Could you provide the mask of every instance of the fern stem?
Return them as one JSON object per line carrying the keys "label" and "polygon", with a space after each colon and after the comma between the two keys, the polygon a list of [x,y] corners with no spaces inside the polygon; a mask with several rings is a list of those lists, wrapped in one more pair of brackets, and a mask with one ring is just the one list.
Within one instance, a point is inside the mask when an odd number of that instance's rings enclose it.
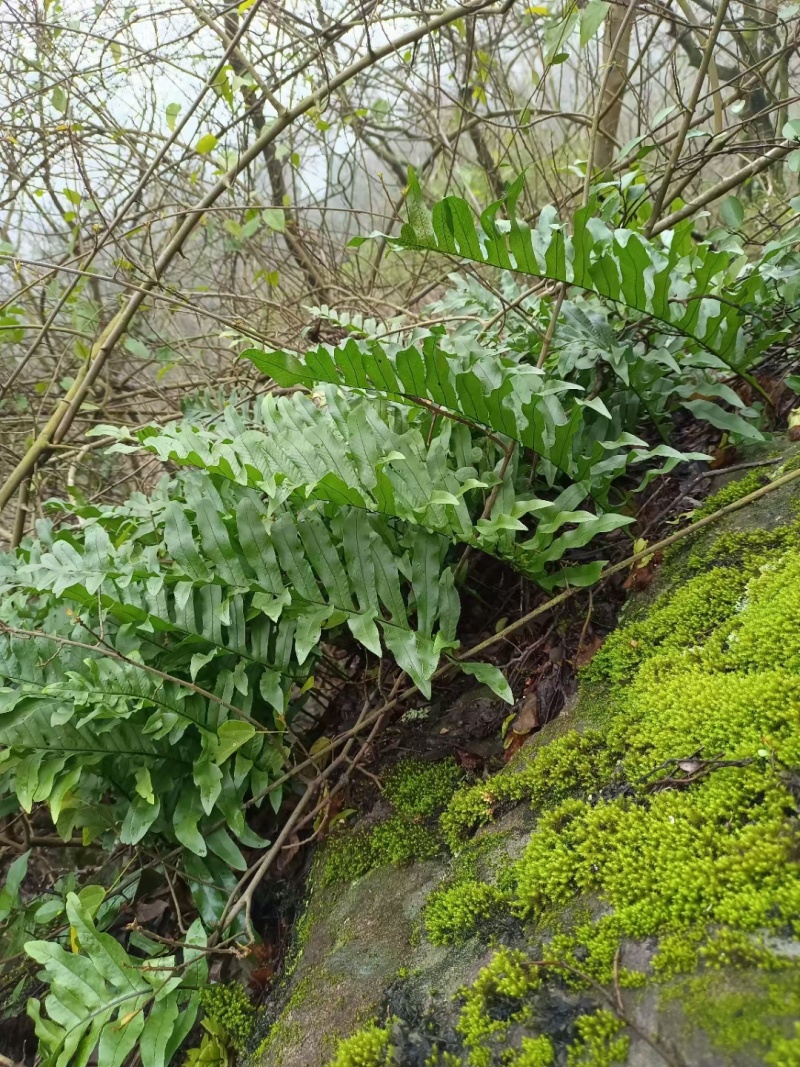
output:
{"label": "fern stem", "polygon": [[[598,582],[623,571],[641,560],[667,548],[724,517],[735,512],[774,491],[800,478],[800,469],[788,473],[747,495],[650,546],[602,569],[598,578]],[[473,657],[526,625],[535,618],[562,603],[578,592],[583,587],[570,587],[509,625],[502,630],[464,652],[457,659],[462,660]],[[433,677],[441,676],[444,669],[440,668]]]}

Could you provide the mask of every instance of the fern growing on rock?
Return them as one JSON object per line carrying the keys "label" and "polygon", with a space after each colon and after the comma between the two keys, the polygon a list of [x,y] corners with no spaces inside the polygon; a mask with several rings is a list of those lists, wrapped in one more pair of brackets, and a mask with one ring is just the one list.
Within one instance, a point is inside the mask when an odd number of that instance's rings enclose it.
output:
{"label": "fern growing on rock", "polygon": [[[568,228],[546,209],[532,228],[517,213],[520,183],[476,220],[465,202],[450,196],[428,213],[412,176],[409,221],[392,244],[399,250],[453,254],[505,272],[501,281],[517,311],[509,312],[475,281],[454,285],[441,302],[481,311],[449,334],[441,326],[382,329],[362,318],[346,320],[350,335],[338,346],[321,345],[303,354],[247,349],[243,357],[288,392],[250,403],[201,404],[179,421],[134,432],[101,426],[115,452],[145,451],[171,467],[153,491],[113,505],[54,503],[35,534],[0,559],[0,790],[25,813],[44,803],[64,841],[176,849],[198,910],[197,945],[217,922],[246,862],[242,849],[265,847],[244,813],[267,800],[278,814],[285,771],[295,761],[293,719],[326,645],[355,642],[364,656],[389,656],[427,698],[443,657],[510,700],[513,694],[498,668],[458,658],[464,551],[498,558],[544,589],[593,584],[606,561],[573,558],[596,538],[631,524],[630,495],[683,460],[705,458],[670,447],[664,428],[683,409],[738,437],[759,437],[760,409],[745,406],[724,377],[731,371],[748,376],[763,350],[786,333],[786,308],[798,270],[787,241],[769,249],[756,268],[737,253],[695,243],[687,226],[651,241],[615,222],[613,197],[578,210]],[[144,1067],[169,1061],[196,1013],[196,987],[170,978],[158,987],[100,932],[78,896],[66,902],[70,924],[85,931],[76,959],[38,939],[26,951],[45,967],[50,996],[31,1007],[47,1063],[65,1067],[75,1052],[115,1047],[107,1065],[122,1063],[137,1041]],[[519,289],[511,271],[567,286],[557,344],[542,348],[551,301]],[[80,1009],[61,989],[67,971],[87,983]],[[163,1023],[163,1055],[150,1054],[155,1018]],[[137,1023],[121,1022],[129,998]],[[99,960],[105,946],[115,967]]]}

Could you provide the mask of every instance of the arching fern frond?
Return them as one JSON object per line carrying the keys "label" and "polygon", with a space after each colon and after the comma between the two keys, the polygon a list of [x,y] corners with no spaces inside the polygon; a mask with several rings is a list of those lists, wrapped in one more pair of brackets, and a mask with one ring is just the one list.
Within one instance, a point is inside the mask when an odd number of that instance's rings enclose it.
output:
{"label": "arching fern frond", "polygon": [[[726,250],[693,240],[693,223],[690,219],[652,241],[633,229],[611,225],[604,213],[604,204],[595,196],[573,214],[568,228],[551,206],[543,208],[534,227],[518,211],[525,176],[518,177],[503,200],[491,204],[477,217],[464,199],[448,195],[428,210],[415,173],[409,170],[408,217],[398,236],[386,238],[394,248],[437,251],[479,263],[563,283],[590,292],[659,323],[666,332],[679,334],[717,358],[722,366],[742,372],[754,363],[760,353],[782,332],[764,329],[758,310],[775,302],[770,266],[778,263],[792,236],[767,248],[756,270],[737,248]],[[355,238],[352,244],[360,244],[369,238]]]}

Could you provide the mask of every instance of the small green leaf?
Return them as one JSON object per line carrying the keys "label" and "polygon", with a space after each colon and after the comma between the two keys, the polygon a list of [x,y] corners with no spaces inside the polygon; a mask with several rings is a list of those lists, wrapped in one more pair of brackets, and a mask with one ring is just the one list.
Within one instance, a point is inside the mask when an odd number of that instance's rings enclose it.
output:
{"label": "small green leaf", "polygon": [[150,350],[143,342],[136,338],[129,336],[125,338],[124,347],[137,358],[145,360],[149,360],[151,356]]}
{"label": "small green leaf", "polygon": [[213,151],[217,144],[217,139],[215,135],[209,133],[202,136],[196,143],[194,147],[195,152],[200,155],[204,155]]}
{"label": "small green leaf", "polygon": [[219,725],[218,732],[218,746],[216,754],[216,762],[221,765],[232,753],[245,744],[255,735],[255,725],[245,721],[230,719]]}
{"label": "small green leaf", "polygon": [[102,886],[96,885],[89,885],[82,888],[78,894],[81,906],[89,917],[89,918],[94,919],[98,911],[106,896],[106,891]]}
{"label": "small green leaf", "polygon": [[174,992],[154,1005],[149,1014],[139,1040],[139,1053],[143,1067],[165,1067],[167,1045],[178,1018],[179,1010],[177,994]]}
{"label": "small green leaf", "polygon": [[64,904],[62,900],[56,897],[50,897],[43,902],[36,910],[33,915],[35,923],[47,924],[59,916],[64,913]]}
{"label": "small green leaf", "polygon": [[124,844],[136,844],[142,839],[158,817],[160,812],[160,802],[158,798],[154,798],[154,804],[142,797],[137,795],[132,800],[126,813],[120,832],[120,841]]}
{"label": "small green leaf", "polygon": [[581,13],[580,18],[580,46],[584,48],[596,34],[598,30],[605,20],[608,11],[611,5],[603,0],[590,0]]}
{"label": "small green leaf", "polygon": [[220,794],[222,787],[222,773],[218,765],[206,756],[198,760],[194,765],[193,780],[199,791],[202,808],[206,815],[210,814]]}
{"label": "small green leaf", "polygon": [[500,669],[489,663],[469,661],[457,661],[459,667],[465,674],[475,677],[483,684],[487,686],[504,701],[510,704],[514,703],[513,693],[504,675]]}
{"label": "small green leaf", "polygon": [[30,855],[29,849],[14,860],[9,866],[4,886],[0,893],[0,921],[5,920],[18,903],[20,886],[26,875],[28,862]]}
{"label": "small green leaf", "polygon": [[763,436],[756,426],[736,413],[729,412],[720,406],[710,401],[698,399],[699,400],[684,401],[681,406],[692,412],[696,418],[706,421],[716,428],[725,430],[736,435],[741,438],[755,440],[763,440]]}
{"label": "small green leaf", "polygon": [[198,824],[202,811],[198,803],[199,799],[194,790],[190,788],[184,788],[178,800],[173,818],[173,825],[178,841],[196,855],[202,857],[207,854],[207,847],[205,839],[198,829]]}
{"label": "small green leaf", "polygon": [[138,767],[135,773],[136,791],[138,795],[150,804],[155,804],[155,799],[149,769],[146,767]]}
{"label": "small green leaf", "polygon": [[224,828],[220,828],[206,837],[209,849],[229,866],[233,870],[243,871],[247,869],[247,864],[241,852]]}
{"label": "small green leaf", "polygon": [[272,230],[278,232],[284,232],[286,228],[285,212],[281,208],[271,207],[262,210],[261,216],[266,225]]}
{"label": "small green leaf", "polygon": [[55,110],[62,114],[66,113],[68,106],[68,100],[66,94],[60,86],[56,86],[51,93],[51,103]]}
{"label": "small green leaf", "polygon": [[739,199],[734,196],[729,196],[724,200],[720,206],[720,217],[727,227],[732,230],[738,230],[741,226],[744,220],[744,209]]}
{"label": "small green leaf", "polygon": [[168,104],[165,110],[167,127],[172,132],[175,128],[178,115],[181,110],[181,104],[173,102]]}

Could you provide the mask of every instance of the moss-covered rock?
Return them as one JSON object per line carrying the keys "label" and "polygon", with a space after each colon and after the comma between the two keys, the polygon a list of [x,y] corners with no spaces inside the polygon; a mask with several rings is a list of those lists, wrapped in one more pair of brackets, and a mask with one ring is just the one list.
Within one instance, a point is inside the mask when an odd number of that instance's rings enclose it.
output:
{"label": "moss-covered rock", "polygon": [[791,494],[781,491],[675,554],[660,576],[646,612],[632,611],[589,666],[576,707],[541,733],[498,776],[456,788],[455,776],[431,788],[403,774],[386,790],[395,812],[368,835],[351,837],[358,859],[347,882],[318,874],[310,905],[312,918],[307,944],[286,989],[259,1063],[377,1067],[384,1064],[485,1067],[610,1067],[614,1065],[800,1065],[800,841],[800,526]]}
{"label": "moss-covered rock", "polygon": [[436,763],[408,759],[398,763],[387,776],[383,793],[393,812],[385,818],[334,834],[327,845],[322,862],[320,876],[325,885],[356,880],[372,870],[388,865],[403,865],[415,860],[431,859],[443,850],[445,844],[437,817],[450,801],[464,775],[451,757]]}

